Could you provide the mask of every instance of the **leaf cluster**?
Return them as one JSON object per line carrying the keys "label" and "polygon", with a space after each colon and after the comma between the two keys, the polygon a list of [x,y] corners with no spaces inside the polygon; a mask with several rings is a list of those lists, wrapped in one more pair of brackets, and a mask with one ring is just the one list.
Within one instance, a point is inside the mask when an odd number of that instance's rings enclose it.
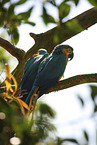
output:
{"label": "leaf cluster", "polygon": [[[24,5],[24,6],[30,1],[26,0],[20,0],[16,2],[17,1],[5,0],[1,0],[0,5],[0,27],[3,27],[8,33],[11,37],[12,42],[16,44],[18,43],[19,39],[19,34],[18,27],[22,24],[28,24],[32,26],[35,26],[35,22],[29,20],[30,17],[32,13],[35,15],[35,11],[34,13],[33,9],[38,6],[36,5],[34,1],[30,6],[30,8],[26,8],[23,12],[16,14],[16,10],[20,7]],[[71,8],[73,2],[76,6],[78,5],[80,0],[63,0],[59,3],[58,4],[57,0],[43,0],[45,1],[40,1],[42,10],[42,15],[40,15],[45,25],[50,24],[48,23],[60,24],[64,21],[64,17],[65,18],[69,15]],[[54,15],[53,14],[53,10],[52,12],[50,11],[49,13],[48,9],[49,5],[53,8],[51,9],[56,9],[56,13],[58,14],[58,19],[56,20]],[[88,2],[95,6],[97,6],[97,1],[95,0],[88,0]]]}
{"label": "leaf cluster", "polygon": [[[27,0],[20,0],[16,2],[17,1],[6,0],[2,0],[0,3],[0,27],[3,27],[8,33],[11,37],[12,42],[16,44],[19,40],[19,34],[18,27],[22,24],[26,24],[24,23],[31,25],[31,26],[35,26],[35,23],[33,21],[29,21],[29,19],[31,15],[32,11],[34,16],[35,13],[33,11],[34,7],[36,7],[35,3],[30,6],[31,7],[27,9],[29,10],[26,10],[20,13],[16,14],[16,9],[17,11],[18,7],[20,7],[24,5],[29,1]],[[42,13],[41,17],[43,21],[46,25],[50,23],[56,23],[54,24],[61,23],[64,18],[69,14],[71,6],[69,6],[71,5],[67,3],[71,1],[77,5],[79,1],[80,0],[64,0],[59,4],[58,5],[56,0],[44,0],[46,1],[41,1],[42,9]],[[53,15],[53,11],[52,14],[50,14],[48,13],[48,9],[47,7],[49,3],[53,8],[56,8],[58,12],[59,20],[55,20],[54,16]]]}
{"label": "leaf cluster", "polygon": [[19,42],[19,37],[18,26],[19,26],[23,23],[27,23],[33,26],[36,24],[33,22],[31,22],[28,20],[30,16],[33,9],[33,6],[31,6],[31,8],[26,11],[25,11],[21,13],[16,14],[15,9],[27,2],[27,0],[20,0],[16,2],[14,1],[12,4],[11,0],[2,0],[0,3],[0,27],[2,27],[7,30],[8,33],[11,37],[11,39],[13,43],[17,44],[18,40]]}

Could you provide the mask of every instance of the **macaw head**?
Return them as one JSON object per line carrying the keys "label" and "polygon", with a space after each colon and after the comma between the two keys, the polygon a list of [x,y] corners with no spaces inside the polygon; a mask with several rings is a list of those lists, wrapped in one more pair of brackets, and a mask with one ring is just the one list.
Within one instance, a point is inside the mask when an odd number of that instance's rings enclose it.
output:
{"label": "macaw head", "polygon": [[46,49],[40,48],[42,49],[39,49],[37,53],[32,56],[35,57],[39,55],[43,55],[48,53]]}
{"label": "macaw head", "polygon": [[58,54],[58,55],[63,53],[66,54],[66,58],[67,57],[69,61],[73,59],[74,53],[73,52],[73,48],[71,46],[67,45],[57,45],[52,52],[52,54],[55,54],[53,55],[57,54]]}
{"label": "macaw head", "polygon": [[42,48],[38,50],[39,55],[43,55],[48,52],[47,51],[47,50]]}

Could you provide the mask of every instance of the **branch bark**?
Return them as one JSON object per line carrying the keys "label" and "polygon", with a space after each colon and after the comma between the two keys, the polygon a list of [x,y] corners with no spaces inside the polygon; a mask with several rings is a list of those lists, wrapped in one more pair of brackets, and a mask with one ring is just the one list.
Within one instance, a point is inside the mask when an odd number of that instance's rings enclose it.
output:
{"label": "branch bark", "polygon": [[[72,37],[85,30],[85,29],[87,30],[88,28],[96,23],[97,23],[97,10],[94,6],[94,8],[88,10],[77,16],[72,19],[67,21],[60,25],[55,27],[52,29],[51,29],[44,33],[38,34],[34,35],[36,34],[30,33],[30,36],[34,39],[36,43],[38,43],[40,47],[43,47],[47,49],[50,54],[54,46],[56,46],[56,45],[61,43]],[[33,47],[29,50],[28,50],[27,54],[29,54],[30,52],[30,54],[34,52]],[[75,26],[72,25],[74,24]],[[76,29],[75,27],[76,25]]]}
{"label": "branch bark", "polygon": [[18,48],[13,45],[8,41],[0,37],[0,46],[2,47],[9,52],[12,56],[16,57],[19,62],[21,61],[25,54],[24,50]]}
{"label": "branch bark", "polygon": [[74,76],[64,80],[60,81],[47,92],[48,93],[54,91],[62,90],[68,88],[78,85],[86,83],[97,83],[97,73],[93,73],[95,74],[87,74]]}
{"label": "branch bark", "polygon": [[[54,91],[57,91],[72,87],[78,85],[86,83],[97,83],[97,73],[93,73],[95,74],[88,74],[78,75],[65,79],[60,81],[47,92],[45,93],[47,94]],[[0,91],[5,91],[5,87],[1,87],[3,86],[1,84],[0,88],[1,86]],[[17,92],[17,96],[18,94],[20,92]]]}

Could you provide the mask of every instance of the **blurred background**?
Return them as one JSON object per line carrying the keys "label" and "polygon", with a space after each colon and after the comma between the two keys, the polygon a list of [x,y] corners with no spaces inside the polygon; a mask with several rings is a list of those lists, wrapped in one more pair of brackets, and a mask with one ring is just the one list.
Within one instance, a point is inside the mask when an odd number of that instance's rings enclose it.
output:
{"label": "blurred background", "polygon": [[[56,115],[52,121],[51,121],[57,129],[53,135],[49,133],[49,141],[55,139],[57,135],[57,142],[52,141],[52,143],[70,145],[76,144],[87,145],[97,145],[97,84],[91,83],[93,84],[84,84],[72,87],[72,88],[65,89],[61,91],[55,92],[50,93],[41,97],[38,102],[47,103],[51,108],[55,110]],[[30,49],[34,44],[34,40],[30,37],[29,33],[32,32],[38,34],[46,31],[56,26],[60,20],[58,11],[58,7],[65,1],[61,0],[49,0],[51,1],[43,0],[22,0],[24,1],[18,0],[6,0],[3,4],[3,0],[1,0],[2,7],[1,11],[8,12],[9,6],[11,12],[14,11],[14,19],[9,18],[3,18],[4,16],[1,12],[0,28],[0,36],[8,40],[14,44],[18,47],[26,51]],[[77,75],[82,74],[97,73],[97,41],[97,23],[86,30],[62,43],[67,44],[74,48],[74,59],[70,62],[68,64],[65,71],[63,80],[64,79]],[[93,7],[93,5],[97,6],[97,1],[88,0],[65,0],[67,12],[65,17],[62,17],[61,21],[64,22],[72,18]],[[8,63],[11,71],[15,68],[18,63],[16,59],[10,55],[7,51],[0,47],[0,81],[3,81],[5,77],[5,73],[4,71],[5,67],[5,63]],[[15,23],[15,19],[20,18],[19,16],[23,17],[19,21]],[[5,24],[1,24],[1,20],[6,19]],[[51,17],[47,19],[45,17],[45,15]],[[39,144],[45,144],[43,140]],[[13,23],[13,29],[12,26],[12,21]],[[24,144],[22,143],[16,143],[19,144]],[[45,143],[48,140],[46,139]],[[9,25],[7,25],[8,23],[9,21]],[[58,139],[60,140],[58,143]]]}

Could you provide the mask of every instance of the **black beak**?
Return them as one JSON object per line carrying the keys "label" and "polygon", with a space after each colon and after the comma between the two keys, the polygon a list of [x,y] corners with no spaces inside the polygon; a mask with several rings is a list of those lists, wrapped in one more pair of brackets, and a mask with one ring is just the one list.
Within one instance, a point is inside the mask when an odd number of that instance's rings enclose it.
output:
{"label": "black beak", "polygon": [[73,51],[72,53],[68,55],[69,61],[71,61],[73,59],[74,55]]}

